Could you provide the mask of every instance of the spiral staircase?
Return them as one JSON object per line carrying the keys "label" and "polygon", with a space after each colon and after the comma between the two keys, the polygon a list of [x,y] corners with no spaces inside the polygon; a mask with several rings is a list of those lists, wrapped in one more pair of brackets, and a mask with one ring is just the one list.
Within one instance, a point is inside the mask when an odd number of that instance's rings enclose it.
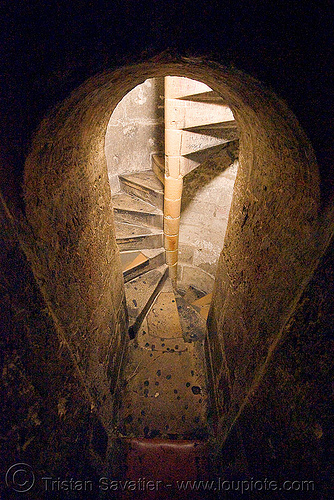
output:
{"label": "spiral staircase", "polygon": [[[172,286],[165,259],[163,224],[164,182],[164,156],[153,155],[151,169],[119,175],[120,191],[112,195],[117,242],[121,257],[129,324],[129,340],[125,349],[116,398],[118,402],[114,418],[116,435],[119,441],[125,466],[119,473],[125,478],[144,477],[163,481],[164,490],[146,492],[145,498],[173,498],[177,493],[173,488],[176,479],[196,479],[205,477],[209,469],[209,440],[213,432],[212,409],[214,405],[209,387],[211,366],[206,335],[206,321],[211,299],[210,287],[203,287],[195,281],[186,283],[178,282],[176,289]],[[188,102],[186,118],[181,124],[183,133],[182,168],[183,175],[198,167],[202,162],[237,140],[237,128],[230,110],[217,94],[198,82],[194,82],[192,86],[188,84],[175,99]],[[123,491],[121,498],[132,498],[130,492]],[[195,492],[189,492],[189,498],[197,498]],[[183,493],[182,498],[188,498],[188,493]]]}

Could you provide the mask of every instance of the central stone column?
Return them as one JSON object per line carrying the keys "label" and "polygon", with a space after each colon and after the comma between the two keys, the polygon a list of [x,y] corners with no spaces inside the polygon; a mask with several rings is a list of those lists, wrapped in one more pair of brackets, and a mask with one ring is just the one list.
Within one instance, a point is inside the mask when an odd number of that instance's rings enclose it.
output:
{"label": "central stone column", "polygon": [[166,254],[166,262],[169,267],[169,275],[174,286],[176,286],[177,278],[178,251],[179,229],[183,180],[180,171],[181,148],[182,132],[179,128],[177,119],[178,111],[177,101],[173,98],[174,92],[175,78],[168,76],[165,79],[165,183],[164,206],[164,238]]}

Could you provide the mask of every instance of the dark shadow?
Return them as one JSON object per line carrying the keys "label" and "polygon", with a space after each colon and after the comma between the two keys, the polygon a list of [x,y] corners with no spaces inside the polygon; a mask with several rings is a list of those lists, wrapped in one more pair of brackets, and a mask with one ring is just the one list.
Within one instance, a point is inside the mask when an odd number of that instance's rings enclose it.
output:
{"label": "dark shadow", "polygon": [[184,176],[183,184],[182,203],[181,212],[186,209],[193,199],[200,187],[206,185],[217,177],[229,167],[238,157],[238,139],[230,143],[219,146],[188,155],[186,157],[201,162],[199,166]]}

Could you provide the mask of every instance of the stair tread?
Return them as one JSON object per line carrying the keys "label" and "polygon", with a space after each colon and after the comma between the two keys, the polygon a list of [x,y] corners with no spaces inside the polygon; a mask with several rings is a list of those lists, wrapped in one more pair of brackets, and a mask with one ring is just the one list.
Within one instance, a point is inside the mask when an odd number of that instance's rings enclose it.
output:
{"label": "stair tread", "polygon": [[120,252],[121,258],[121,260],[124,259],[124,262],[127,258],[131,259],[132,254],[134,256],[133,259],[137,254],[141,253],[147,258],[151,259],[161,253],[164,253],[165,251],[164,247],[159,247],[161,248],[151,249],[129,250],[122,251]]}
{"label": "stair tread", "polygon": [[211,304],[212,298],[212,293],[209,293],[200,298],[199,298],[192,302],[192,305],[199,307],[203,307]]}
{"label": "stair tread", "polygon": [[190,153],[180,158],[181,172],[184,177],[186,175],[199,166],[207,161],[210,161],[214,156],[218,158],[223,170],[223,168],[227,168],[234,162],[236,154],[238,147],[239,139],[235,140],[229,141],[224,144],[203,150],[198,152]]}
{"label": "stair tread", "polygon": [[162,247],[159,248],[121,251],[120,254],[122,265],[124,281],[127,282],[148,271],[165,263],[165,249]]}
{"label": "stair tread", "polygon": [[139,225],[135,225],[123,222],[119,222],[115,221],[116,239],[117,240],[126,238],[130,238],[163,233],[163,230],[152,227],[145,226]]}
{"label": "stair tread", "polygon": [[193,306],[194,302],[206,295],[205,292],[204,292],[193,285],[190,285],[186,291],[183,295],[181,293],[181,295],[184,299],[185,300]]}
{"label": "stair tread", "polygon": [[146,257],[150,258],[150,259],[155,257],[156,256],[161,253],[165,253],[165,248],[163,247],[156,249],[143,249],[142,252]]}
{"label": "stair tread", "polygon": [[181,297],[177,297],[176,299],[178,311],[180,317],[180,321],[183,333],[183,338],[188,342],[196,341],[205,339],[206,333],[206,324],[205,320],[201,315],[192,305],[188,303]]}
{"label": "stair tread", "polygon": [[129,323],[130,329],[135,324],[139,317],[143,312],[149,306],[154,298],[154,294],[166,273],[168,269],[167,265],[163,264],[163,265],[148,271],[137,277],[125,283],[125,293],[129,319]]}
{"label": "stair tread", "polygon": [[227,105],[226,101],[220,94],[215,91],[208,91],[206,92],[196,93],[177,98],[177,99],[204,103],[217,104]]}
{"label": "stair tread", "polygon": [[175,296],[168,277],[165,283],[149,311],[138,333],[136,341],[129,343],[127,351],[127,361],[123,375],[126,383],[122,396],[122,404],[119,415],[119,429],[123,436],[133,436],[146,438],[175,436],[179,439],[206,439],[208,435],[207,410],[208,398],[203,346],[203,342],[186,343],[183,338]]}
{"label": "stair tread", "polygon": [[225,145],[229,142],[238,138],[237,134],[237,129],[233,129],[212,129],[206,133],[201,133],[199,130],[194,132],[188,129],[182,131],[182,144],[179,151],[182,156],[202,151],[208,151],[208,155],[211,149],[218,146]]}
{"label": "stair tread", "polygon": [[[201,491],[180,492],[176,486],[181,477],[191,481],[209,481],[212,476],[210,465],[210,458],[211,446],[209,442],[197,439],[187,440],[178,440],[144,437],[146,438],[124,438],[120,440],[120,446],[123,453],[123,460],[126,465],[123,480],[125,484],[125,479],[130,481],[137,480],[142,482],[144,478],[150,478],[152,485],[156,480],[159,487],[160,483],[169,486],[146,492],[138,498],[165,500],[180,498],[196,500],[201,500],[207,496]],[[130,498],[125,494],[123,498]]]}
{"label": "stair tread", "polygon": [[216,137],[221,137],[224,133],[231,130],[235,131],[237,129],[237,125],[235,119],[230,121],[220,122],[218,123],[208,124],[191,127],[184,129],[185,131],[190,132],[197,133],[205,135],[210,135]]}
{"label": "stair tread", "polygon": [[153,155],[153,160],[158,167],[163,171],[165,170],[165,155],[163,154],[157,154]]}
{"label": "stair tread", "polygon": [[221,144],[215,146],[189,153],[184,155],[185,158],[193,161],[199,164],[203,163],[205,160],[209,159],[210,156],[215,154],[219,152],[226,147],[227,143],[226,141],[225,143]]}
{"label": "stair tread", "polygon": [[201,126],[214,123],[229,122],[235,119],[231,110],[228,106],[221,103],[215,103],[195,101],[187,101],[175,100],[174,105],[170,107],[170,111],[166,123],[167,128],[172,126],[175,129],[183,130],[192,127]]}
{"label": "stair tread", "polygon": [[161,183],[164,184],[165,182],[165,155],[153,155],[152,158],[152,170]]}
{"label": "stair tread", "polygon": [[[167,265],[163,265],[147,272],[143,275],[137,277],[125,284],[125,290],[127,301],[127,303],[129,298],[129,302],[128,307],[131,309],[136,309],[140,308],[145,299],[144,295],[146,291],[150,288],[152,284],[155,284],[156,280],[166,271]],[[135,300],[136,304],[134,304],[133,299],[134,295],[136,298]]]}
{"label": "stair tread", "polygon": [[155,301],[147,317],[148,327],[153,337],[157,333],[167,339],[178,339],[183,344],[182,330],[174,293],[170,283],[170,279],[168,279]]}
{"label": "stair tread", "polygon": [[125,193],[116,193],[112,198],[113,205],[114,209],[118,210],[127,211],[134,211],[143,213],[154,214],[162,214],[162,211],[156,207],[132,195]]}
{"label": "stair tread", "polygon": [[121,255],[122,269],[124,273],[133,269],[139,266],[145,265],[147,263],[148,265],[149,259],[140,251],[135,251],[131,252],[127,253],[129,254],[121,253]]}
{"label": "stair tread", "polygon": [[151,170],[147,171],[138,172],[130,174],[120,175],[119,178],[126,181],[156,192],[163,194],[163,185]]}

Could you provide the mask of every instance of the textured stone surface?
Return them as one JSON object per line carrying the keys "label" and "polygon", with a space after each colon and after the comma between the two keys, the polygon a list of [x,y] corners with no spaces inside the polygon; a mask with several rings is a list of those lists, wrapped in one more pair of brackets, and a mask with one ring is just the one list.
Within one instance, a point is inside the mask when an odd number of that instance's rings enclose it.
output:
{"label": "textured stone surface", "polygon": [[[121,397],[121,405],[117,418],[117,428],[122,436],[148,438],[161,437],[173,439],[205,438],[209,431],[207,416],[208,411],[207,388],[204,359],[203,342],[199,341],[190,343],[184,341],[175,296],[170,285],[167,281],[165,286],[156,299],[135,339],[129,343],[126,356]],[[183,318],[184,323],[188,320],[189,318]]]}
{"label": "textured stone surface", "polygon": [[[276,481],[282,486],[285,480],[296,481],[296,489],[301,481],[310,481],[308,493],[306,489],[291,493],[292,498],[300,498],[301,493],[306,498],[331,498],[333,489],[332,447],[333,443],[332,388],[332,373],[334,318],[333,288],[329,290],[328,285],[334,282],[334,247],[332,243],[311,281],[304,292],[295,311],[286,328],[280,345],[258,388],[249,393],[248,402],[238,422],[239,431],[249,466],[249,473],[254,477],[263,475]],[[233,393],[225,401],[225,413],[227,414],[230,406],[237,404]],[[238,451],[232,440],[229,444],[230,457]],[[233,387],[241,382],[236,371]],[[227,383],[222,380],[221,387]]]}
{"label": "textured stone surface", "polygon": [[125,279],[126,275],[138,267],[140,268],[148,266],[149,260],[142,252],[138,251],[125,251],[120,254],[122,265],[123,275]]}
{"label": "textured stone surface", "polygon": [[163,243],[163,231],[154,227],[150,227],[142,225],[129,224],[125,222],[116,222],[115,225],[117,244],[120,250],[132,250],[149,248],[153,249],[161,247]]}
{"label": "textured stone surface", "polygon": [[183,333],[183,337],[185,341],[190,342],[198,340],[204,340],[206,336],[206,326],[205,321],[192,306],[185,299],[181,297],[177,297],[176,299],[178,311],[180,318],[181,326]]}
{"label": "textured stone surface", "polygon": [[203,319],[207,320],[208,315],[212,299],[212,293],[211,293],[197,299],[192,302],[192,306],[197,310]]}
{"label": "textured stone surface", "polygon": [[[63,331],[56,322],[41,294],[25,256],[21,250],[16,230],[6,217],[6,211],[1,203],[0,208],[1,237],[0,256],[1,275],[0,280],[0,349],[2,354],[0,365],[1,429],[0,480],[0,497],[6,499],[16,499],[18,494],[13,492],[10,481],[7,489],[4,478],[7,470],[17,462],[23,462],[31,465],[37,482],[27,498],[42,498],[45,493],[41,477],[46,476],[89,476],[93,481],[97,480],[99,468],[105,459],[108,445],[108,435],[98,416],[99,400],[92,397],[71,351]],[[115,386],[116,380],[111,378],[108,386]]]}
{"label": "textured stone surface", "polygon": [[198,289],[204,293],[211,293],[214,283],[214,276],[208,273],[200,268],[193,265],[180,263],[178,267],[178,274],[179,272],[178,281],[178,286],[186,291],[188,287],[193,286]]}
{"label": "textured stone surface", "polygon": [[129,330],[132,337],[136,334],[148,310],[162,286],[167,276],[168,269],[165,264],[157,268],[150,270],[126,283],[125,286],[125,291],[128,315],[129,319]]}
{"label": "textured stone surface", "polygon": [[163,78],[156,78],[147,80],[134,88],[118,103],[111,116],[106,133],[105,142],[105,148],[108,171],[112,192],[117,192],[119,188],[118,174],[148,170],[151,166],[151,154],[164,154],[164,122],[163,117],[164,97]]}
{"label": "textured stone surface", "polygon": [[123,274],[125,282],[135,278],[141,274],[155,268],[159,267],[165,263],[165,252],[164,248],[159,248],[157,249],[144,249],[140,251],[127,251],[121,252],[121,259],[124,266],[127,266],[125,271],[123,267]]}
{"label": "textured stone surface", "polygon": [[121,194],[114,195],[112,199],[115,219],[115,221],[126,222],[136,224],[141,224],[150,226],[161,227],[163,220],[161,211],[152,205],[125,193],[119,193]]}
{"label": "textured stone surface", "polygon": [[160,181],[160,182],[164,184],[165,180],[165,157],[164,153],[159,155],[153,155],[152,158],[152,169],[155,174]]}
{"label": "textured stone surface", "polygon": [[142,171],[132,174],[125,174],[119,176],[121,187],[124,191],[132,195],[136,196],[149,203],[156,206],[158,209],[163,210],[163,199],[164,195],[163,190],[163,185],[151,170],[146,171]]}
{"label": "textured stone surface", "polygon": [[[237,144],[233,143],[212,158],[207,160],[196,169],[185,176],[184,183],[181,214],[179,244],[181,248],[180,261],[189,262],[189,253],[192,248],[191,263],[202,268],[211,274],[215,274],[221,250],[223,246],[236,174],[238,163],[235,159],[237,155]],[[185,247],[189,248],[188,252],[181,252]]]}

